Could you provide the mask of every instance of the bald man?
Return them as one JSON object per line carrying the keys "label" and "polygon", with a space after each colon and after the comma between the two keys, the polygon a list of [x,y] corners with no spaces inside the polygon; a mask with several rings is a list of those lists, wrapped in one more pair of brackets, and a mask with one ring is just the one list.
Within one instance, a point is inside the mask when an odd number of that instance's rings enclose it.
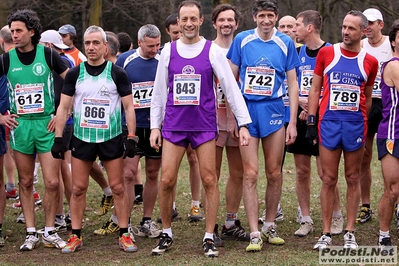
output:
{"label": "bald man", "polygon": [[278,23],[278,30],[283,33],[289,36],[293,41],[295,45],[295,47],[298,47],[302,45],[296,42],[296,36],[294,28],[296,21],[297,20],[293,17],[288,15],[281,18]]}

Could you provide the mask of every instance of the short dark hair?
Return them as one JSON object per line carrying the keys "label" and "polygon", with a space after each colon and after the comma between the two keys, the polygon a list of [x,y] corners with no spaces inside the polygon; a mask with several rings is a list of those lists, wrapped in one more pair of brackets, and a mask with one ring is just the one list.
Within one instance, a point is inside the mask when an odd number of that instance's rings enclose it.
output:
{"label": "short dark hair", "polygon": [[170,25],[176,25],[179,23],[177,22],[178,14],[176,13],[174,13],[170,15],[166,18],[165,23],[165,28],[169,30]]}
{"label": "short dark hair", "polygon": [[302,18],[303,20],[303,24],[306,26],[310,24],[312,24],[316,32],[319,33],[321,32],[322,24],[322,17],[318,11],[312,10],[306,10],[299,13],[296,18]]}
{"label": "short dark hair", "polygon": [[272,11],[277,15],[279,14],[279,11],[277,1],[273,0],[255,0],[253,6],[252,13],[255,17],[256,16],[258,12],[263,10]]}
{"label": "short dark hair", "polygon": [[366,16],[360,11],[356,10],[352,10],[350,11],[345,15],[350,15],[359,17],[361,18],[360,29],[363,30],[368,27],[368,20]]}
{"label": "short dark hair", "polygon": [[117,36],[119,41],[119,52],[121,52],[122,53],[127,51],[130,50],[132,43],[132,42],[131,38],[129,34],[125,32],[120,32],[116,34],[118,35]]}
{"label": "short dark hair", "polygon": [[212,21],[212,23],[216,23],[217,18],[221,12],[230,10],[234,11],[235,15],[235,20],[237,24],[239,23],[241,19],[241,15],[237,8],[238,7],[233,6],[229,4],[220,4],[213,9],[211,17]]}
{"label": "short dark hair", "polygon": [[109,51],[111,56],[116,56],[116,55],[119,50],[119,41],[117,35],[113,32],[109,31],[105,31],[108,44]]}
{"label": "short dark hair", "polygon": [[399,20],[395,20],[392,25],[390,30],[389,34],[388,34],[391,47],[392,51],[395,52],[395,47],[391,44],[394,40],[395,42],[397,32],[399,31]]}
{"label": "short dark hair", "polygon": [[184,6],[196,6],[199,10],[199,17],[202,17],[203,16],[202,12],[202,8],[200,3],[198,1],[194,0],[186,0],[182,2],[181,2],[178,7],[178,17],[180,17],[180,9]]}
{"label": "short dark hair", "polygon": [[40,19],[38,17],[36,12],[32,10],[28,9],[21,9],[23,10],[18,10],[14,13],[8,16],[8,26],[11,27],[11,23],[14,21],[19,21],[24,22],[28,30],[34,30],[34,34],[31,38],[31,41],[33,45],[34,45],[38,44],[41,36],[41,33],[42,27],[40,23]]}
{"label": "short dark hair", "polygon": [[70,40],[71,39],[74,46],[75,46],[78,40],[77,35],[72,33],[66,33],[70,36]]}

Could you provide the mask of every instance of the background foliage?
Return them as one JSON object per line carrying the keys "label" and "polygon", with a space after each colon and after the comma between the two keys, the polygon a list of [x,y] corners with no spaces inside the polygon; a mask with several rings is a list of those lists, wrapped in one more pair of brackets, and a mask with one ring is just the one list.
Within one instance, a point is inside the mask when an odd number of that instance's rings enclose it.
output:
{"label": "background foliage", "polygon": [[[2,0],[0,4],[0,25],[5,25],[7,21],[7,16],[18,9],[29,8],[37,12],[42,22],[43,30],[52,29],[57,29],[62,25],[68,23],[76,27],[80,40],[83,30],[90,25],[100,25],[105,29],[116,33],[123,31],[128,33],[134,41],[135,48],[137,45],[137,31],[143,25],[149,23],[157,25],[162,32],[162,42],[168,42],[169,38],[164,29],[164,20],[168,15],[177,11],[180,0],[131,0],[127,1],[109,0]],[[340,29],[343,18],[348,11],[355,9],[362,11],[370,7],[376,7],[382,11],[385,23],[384,34],[388,32],[390,26],[394,20],[399,18],[399,6],[396,0],[280,0],[278,2],[280,10],[280,17],[287,15],[296,16],[299,12],[309,9],[319,10],[324,19],[322,37],[326,40],[333,43],[340,41],[341,36]],[[216,35],[211,23],[211,14],[213,7],[220,3],[228,3],[238,7],[244,18],[238,31],[253,28],[255,25],[251,16],[252,1],[244,0],[201,0],[205,21],[201,29],[201,35],[212,40]]]}

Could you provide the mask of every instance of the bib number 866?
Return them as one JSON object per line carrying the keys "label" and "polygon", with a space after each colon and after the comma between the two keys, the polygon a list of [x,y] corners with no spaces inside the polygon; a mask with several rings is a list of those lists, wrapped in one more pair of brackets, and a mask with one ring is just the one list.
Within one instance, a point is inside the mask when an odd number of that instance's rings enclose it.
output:
{"label": "bib number 866", "polygon": [[85,109],[84,116],[88,118],[98,118],[103,119],[105,116],[105,108],[99,107],[101,108],[96,107],[92,107],[86,106]]}

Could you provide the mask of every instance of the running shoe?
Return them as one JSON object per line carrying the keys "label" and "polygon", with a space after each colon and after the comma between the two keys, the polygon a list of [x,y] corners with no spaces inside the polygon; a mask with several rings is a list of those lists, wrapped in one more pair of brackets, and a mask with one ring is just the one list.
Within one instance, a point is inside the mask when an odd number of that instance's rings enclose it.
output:
{"label": "running shoe", "polygon": [[[42,201],[38,192],[36,190],[33,194],[34,200],[35,205],[41,205]],[[22,205],[20,201],[16,203],[13,203],[12,207],[16,209],[18,209],[22,208]]]}
{"label": "running shoe", "polygon": [[74,252],[78,249],[82,247],[83,244],[82,237],[79,238],[76,234],[70,234],[68,240],[67,244],[66,245],[61,251],[62,253],[66,254]]}
{"label": "running shoe", "polygon": [[46,237],[44,233],[42,236],[42,241],[45,247],[62,249],[66,246],[66,242],[61,239],[55,231],[50,231],[47,237]]}
{"label": "running shoe", "polygon": [[[172,222],[174,222],[178,220],[178,214],[177,207],[176,209],[172,209]],[[157,220],[157,223],[162,223],[162,219],[160,216]]]}
{"label": "running shoe", "polygon": [[277,233],[276,228],[275,226],[270,226],[266,231],[262,231],[261,236],[263,239],[268,241],[268,243],[275,245],[281,245],[285,243],[285,241],[281,238],[279,237]]}
{"label": "running shoe", "polygon": [[263,245],[263,241],[261,237],[255,237],[250,240],[250,244],[246,247],[246,251],[249,252],[257,252],[261,250]]}
{"label": "running shoe", "polygon": [[14,188],[14,189],[10,191],[6,191],[6,198],[12,200],[18,200],[19,198],[19,196],[16,188]]}
{"label": "running shoe", "polygon": [[99,235],[108,235],[119,231],[119,227],[118,224],[114,223],[111,218],[102,226],[103,227],[94,231],[94,234]]}
{"label": "running shoe", "polygon": [[330,230],[332,235],[338,235],[343,233],[343,229],[344,221],[343,216],[339,217],[333,217],[332,220]]}
{"label": "running shoe", "polygon": [[120,249],[122,249],[126,252],[134,252],[138,250],[138,248],[134,241],[132,239],[129,233],[125,233],[120,237],[119,238],[119,245]]}
{"label": "running shoe", "polygon": [[232,227],[228,229],[224,225],[222,229],[221,238],[224,240],[232,240],[245,241],[249,241],[250,239],[250,234],[247,232],[245,230],[241,225],[241,224],[240,220],[235,220],[235,225]]}
{"label": "running shoe", "polygon": [[25,224],[25,220],[23,212],[16,218],[16,222],[18,223]]}
{"label": "running shoe", "polygon": [[34,233],[27,233],[24,244],[20,246],[20,250],[23,251],[29,251],[33,250],[33,249],[38,247],[40,242],[38,235],[35,231]]}
{"label": "running shoe", "polygon": [[213,236],[214,238],[214,243],[216,247],[223,247],[224,245],[223,241],[220,236],[219,233],[218,228],[218,224],[215,224]]}
{"label": "running shoe", "polygon": [[106,196],[104,193],[101,201],[100,206],[100,207],[96,212],[96,213],[98,216],[102,216],[106,214],[111,210],[114,205],[114,199],[113,195],[109,196]]}
{"label": "running shoe", "polygon": [[0,247],[3,247],[5,244],[5,240],[2,233],[2,230],[0,230]]}
{"label": "running shoe", "polygon": [[215,240],[209,239],[205,239],[203,242],[203,246],[204,254],[206,257],[215,258],[213,257],[218,257],[218,253],[219,254],[215,246],[214,241]]}
{"label": "running shoe", "polygon": [[344,236],[344,248],[347,249],[357,249],[358,247],[358,243],[357,245],[356,240],[354,234],[350,232],[346,232]]}
{"label": "running shoe", "polygon": [[194,205],[194,206],[191,207],[190,215],[189,218],[190,222],[197,222],[203,220],[203,217],[201,211],[199,207]]}
{"label": "running shoe", "polygon": [[312,232],[313,232],[313,224],[309,222],[304,222],[302,223],[301,223],[300,227],[295,233],[296,236],[303,237],[307,235]]}
{"label": "running shoe", "polygon": [[324,234],[318,239],[318,242],[314,245],[313,249],[316,250],[323,250],[331,246],[332,244],[332,239],[331,237]]}
{"label": "running shoe", "polygon": [[166,233],[162,233],[159,241],[157,245],[153,250],[152,248],[152,255],[161,255],[169,249],[170,249],[171,246],[173,242],[172,238],[167,234]]}
{"label": "running shoe", "polygon": [[138,231],[136,235],[141,237],[156,238],[160,236],[162,232],[163,231],[159,229],[158,225],[154,223],[150,220],[148,220],[143,223],[144,222],[140,222],[140,226],[138,227]]}
{"label": "running shoe", "polygon": [[372,216],[372,210],[370,208],[363,206],[360,209],[358,216],[356,220],[356,224],[365,223],[371,220]]}

